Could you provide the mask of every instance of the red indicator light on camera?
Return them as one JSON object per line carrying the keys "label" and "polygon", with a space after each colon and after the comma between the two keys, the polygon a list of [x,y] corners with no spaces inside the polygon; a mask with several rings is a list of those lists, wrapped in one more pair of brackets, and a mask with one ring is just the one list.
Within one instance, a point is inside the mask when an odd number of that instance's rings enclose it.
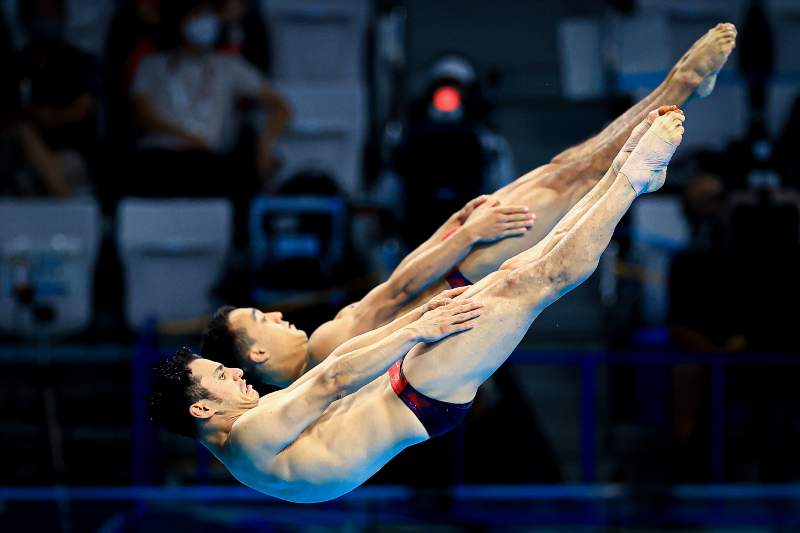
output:
{"label": "red indicator light on camera", "polygon": [[457,88],[450,86],[444,86],[435,90],[433,97],[433,104],[436,109],[441,112],[452,112],[457,110],[461,105],[461,96],[459,91]]}

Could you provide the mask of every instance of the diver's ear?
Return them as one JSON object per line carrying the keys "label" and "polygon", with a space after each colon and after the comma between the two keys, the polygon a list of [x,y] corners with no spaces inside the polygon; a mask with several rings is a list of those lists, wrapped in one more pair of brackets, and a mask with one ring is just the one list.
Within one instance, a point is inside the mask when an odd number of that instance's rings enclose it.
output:
{"label": "diver's ear", "polygon": [[269,357],[267,350],[260,349],[254,346],[248,353],[248,359],[254,364],[259,365],[265,363]]}
{"label": "diver's ear", "polygon": [[199,400],[191,405],[189,408],[190,413],[193,417],[201,419],[207,419],[214,415],[217,411],[214,407],[204,400]]}

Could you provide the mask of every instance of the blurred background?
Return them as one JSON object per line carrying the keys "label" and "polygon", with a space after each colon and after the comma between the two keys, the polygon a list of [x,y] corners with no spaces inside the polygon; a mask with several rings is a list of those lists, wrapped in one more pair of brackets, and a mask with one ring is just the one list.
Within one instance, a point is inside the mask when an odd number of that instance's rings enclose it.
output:
{"label": "blurred background", "polygon": [[[0,162],[0,441],[0,526],[5,531],[295,531],[455,531],[800,530],[800,412],[797,304],[800,297],[800,166],[791,158],[800,145],[800,3],[796,0],[460,0],[213,0],[0,0]],[[210,313],[222,303],[278,310],[308,332],[387,277],[403,256],[468,199],[496,189],[595,133],[656,86],[683,52],[708,29],[722,20],[736,23],[740,39],[710,98],[686,104],[687,131],[664,188],[632,206],[592,278],[540,316],[513,357],[481,391],[464,425],[445,436],[407,450],[352,495],[324,505],[298,506],[271,500],[240,486],[198,444],[157,430],[146,421],[144,401],[153,363],[183,344],[196,348]],[[175,59],[187,45],[203,51],[191,69]]]}

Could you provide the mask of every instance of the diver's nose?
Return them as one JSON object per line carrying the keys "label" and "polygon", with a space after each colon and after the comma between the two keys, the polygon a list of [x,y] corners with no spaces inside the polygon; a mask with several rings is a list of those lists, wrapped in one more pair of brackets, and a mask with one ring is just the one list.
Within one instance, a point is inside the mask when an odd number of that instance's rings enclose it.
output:
{"label": "diver's nose", "polygon": [[237,369],[232,369],[232,375],[234,380],[240,380],[243,376],[243,370],[236,368]]}
{"label": "diver's nose", "polygon": [[282,313],[280,312],[271,312],[269,314],[273,321],[280,322],[282,319]]}

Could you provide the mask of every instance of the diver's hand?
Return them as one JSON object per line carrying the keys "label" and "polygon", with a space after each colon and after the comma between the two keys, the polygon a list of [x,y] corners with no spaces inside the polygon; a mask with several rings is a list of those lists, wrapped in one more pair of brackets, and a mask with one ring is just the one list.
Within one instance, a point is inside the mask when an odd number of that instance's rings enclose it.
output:
{"label": "diver's hand", "polygon": [[490,195],[481,195],[471,200],[461,209],[455,213],[454,217],[458,224],[463,226],[469,217],[475,209],[490,199]]}
{"label": "diver's hand", "polygon": [[441,292],[419,307],[418,310],[421,315],[438,307],[448,304],[457,296],[461,294],[471,286],[464,286],[446,290]]}
{"label": "diver's hand", "polygon": [[535,220],[535,215],[531,214],[527,206],[519,205],[500,205],[499,200],[489,200],[476,208],[461,229],[468,232],[476,243],[491,243],[502,239],[524,235],[532,226]]}
{"label": "diver's hand", "polygon": [[407,327],[413,332],[415,338],[418,342],[433,343],[450,335],[468,330],[473,328],[477,318],[481,315],[482,304],[469,299],[457,301],[444,298],[436,300],[439,305],[426,312],[418,319]]}

